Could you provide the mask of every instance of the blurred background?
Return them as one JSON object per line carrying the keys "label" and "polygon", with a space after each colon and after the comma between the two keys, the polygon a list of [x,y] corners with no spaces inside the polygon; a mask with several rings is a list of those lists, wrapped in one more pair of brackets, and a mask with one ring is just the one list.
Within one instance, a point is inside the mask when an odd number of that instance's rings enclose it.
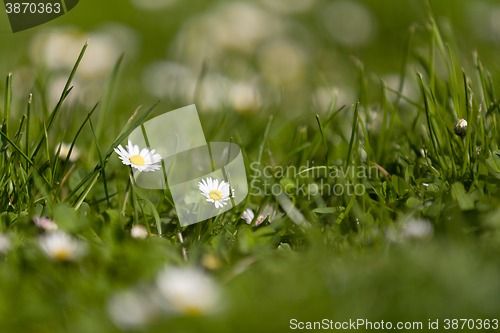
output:
{"label": "blurred background", "polygon": [[[267,118],[269,110],[278,108],[291,117],[300,116],[314,120],[314,115],[326,112],[333,95],[337,96],[337,105],[352,105],[357,99],[357,64],[362,63],[369,79],[377,84],[382,77],[390,87],[396,90],[411,24],[416,30],[416,45],[422,38],[422,48],[429,43],[418,32],[425,32],[425,5],[421,0],[275,0],[219,1],[195,0],[187,2],[176,0],[82,0],[74,10],[47,24],[15,34],[11,33],[6,14],[0,14],[0,77],[13,72],[16,103],[24,103],[29,93],[39,88],[46,93],[46,107],[51,110],[58,99],[67,77],[85,41],[90,38],[89,48],[75,79],[69,105],[75,111],[62,115],[68,118],[68,132],[76,119],[83,119],[87,110],[102,98],[114,65],[121,54],[125,54],[114,96],[111,116],[117,124],[109,129],[109,140],[118,133],[122,125],[139,105],[149,106],[161,98],[161,112],[195,103],[203,118],[207,119],[221,110],[229,110],[245,117],[255,115]],[[500,1],[432,0],[431,5],[445,35],[457,43],[452,46],[468,52],[477,48],[485,66],[494,73],[500,68],[494,55],[500,47]],[[418,99],[419,92],[410,75],[403,93],[411,99]],[[460,53],[462,64],[471,63],[471,54]],[[379,99],[380,92],[369,90],[373,94]],[[0,90],[6,84],[1,79]],[[410,61],[409,67],[418,66]]]}

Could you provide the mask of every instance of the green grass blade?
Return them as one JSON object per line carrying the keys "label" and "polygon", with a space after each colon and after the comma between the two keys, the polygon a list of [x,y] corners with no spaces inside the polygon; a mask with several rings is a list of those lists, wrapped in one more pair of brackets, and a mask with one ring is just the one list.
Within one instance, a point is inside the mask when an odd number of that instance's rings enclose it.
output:
{"label": "green grass blade", "polygon": [[10,114],[11,110],[12,100],[12,73],[9,73],[6,79],[6,88],[5,92],[4,109],[4,128],[2,128],[2,131],[6,134],[8,134],[8,130]]}
{"label": "green grass blade", "polygon": [[33,163],[27,155],[17,146],[11,141],[3,131],[0,131],[0,135],[18,152],[19,152],[22,157],[31,165],[33,165]]}
{"label": "green grass blade", "polygon": [[326,139],[324,130],[319,115],[316,115],[316,119],[319,127],[324,149],[324,152],[326,164],[328,166],[330,165],[329,161],[328,152],[328,147]]}
{"label": "green grass blade", "polygon": [[[94,130],[90,116],[88,116],[88,120],[89,124],[92,134],[97,150],[99,159],[101,165],[105,165],[104,164],[102,157],[100,146],[97,139],[96,134]],[[108,190],[105,172],[105,168],[102,168],[103,183],[106,197],[108,206],[108,209],[110,206],[109,195]]]}
{"label": "green grass blade", "polygon": [[[107,124],[106,120],[109,114],[110,104],[115,86],[118,74],[119,69],[123,60],[124,54],[122,54],[119,58],[114,67],[112,72],[111,77],[102,102],[98,119],[96,131],[96,137],[102,141],[103,132]],[[94,147],[91,147],[89,154],[89,161],[93,161],[94,151]]]}
{"label": "green grass blade", "polygon": [[[49,132],[54,122],[54,120],[58,113],[65,99],[71,90],[70,86],[76,72],[88,46],[88,42],[86,42],[83,47],[75,64],[70,74],[60,98],[54,109],[50,115],[47,127],[47,132]],[[36,155],[41,147],[46,136],[42,133],[39,137],[36,142],[35,148],[30,156],[31,158]]]}
{"label": "green grass blade", "polygon": [[359,106],[360,102],[357,102],[355,106],[353,121],[351,136],[349,144],[348,152],[345,163],[346,170],[350,163],[351,155],[354,142],[355,138],[357,135],[358,114]]}

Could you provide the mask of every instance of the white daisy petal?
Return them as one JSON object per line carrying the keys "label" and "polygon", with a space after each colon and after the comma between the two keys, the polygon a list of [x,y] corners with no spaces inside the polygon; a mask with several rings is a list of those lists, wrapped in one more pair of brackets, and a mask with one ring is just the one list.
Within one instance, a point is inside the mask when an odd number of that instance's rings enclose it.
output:
{"label": "white daisy petal", "polygon": [[153,157],[153,161],[154,163],[158,163],[161,162],[162,158],[160,154],[154,154]]}

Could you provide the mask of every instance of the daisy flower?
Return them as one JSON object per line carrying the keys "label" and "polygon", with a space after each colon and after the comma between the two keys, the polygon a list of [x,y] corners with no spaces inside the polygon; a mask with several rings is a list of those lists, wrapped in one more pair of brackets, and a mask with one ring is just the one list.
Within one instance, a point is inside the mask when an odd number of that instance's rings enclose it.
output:
{"label": "daisy flower", "polygon": [[50,219],[45,217],[38,217],[36,216],[32,218],[36,226],[46,231],[54,231],[58,230],[58,227],[56,223]]}
{"label": "daisy flower", "polygon": [[162,158],[160,154],[155,154],[155,150],[150,150],[147,148],[140,150],[138,145],[133,145],[129,139],[127,146],[125,150],[121,145],[114,149],[121,159],[123,164],[128,165],[142,172],[146,172],[153,171],[161,169],[161,163]]}
{"label": "daisy flower", "polygon": [[40,246],[46,256],[53,260],[58,261],[73,261],[77,260],[81,258],[86,254],[87,250],[86,244],[76,240],[69,235],[63,232],[53,232],[41,237],[39,241]]}
{"label": "daisy flower", "polygon": [[184,268],[168,267],[158,275],[156,282],[160,295],[164,298],[166,310],[181,315],[200,315],[207,314],[216,310],[220,303],[220,291],[213,279],[201,270],[194,268]]}
{"label": "daisy flower", "polygon": [[213,179],[209,176],[206,180],[202,179],[198,184],[202,195],[206,197],[206,201],[210,202],[214,204],[216,208],[220,208],[227,204],[227,202],[233,197],[234,199],[234,189],[230,188],[230,184],[224,181],[220,181],[220,184],[218,179]]}
{"label": "daisy flower", "polygon": [[147,325],[152,323],[161,313],[161,309],[157,306],[151,291],[145,288],[131,288],[113,294],[108,300],[107,305],[107,309],[113,322],[123,330],[126,331],[136,331],[143,330]]}
{"label": "daisy flower", "polygon": [[146,228],[144,226],[140,225],[134,225],[131,230],[131,235],[133,238],[140,239],[144,239],[148,236],[148,232]]}
{"label": "daisy flower", "polygon": [[0,253],[1,255],[5,255],[12,247],[12,244],[9,237],[7,235],[0,233]]}
{"label": "daisy flower", "polygon": [[[277,214],[277,211],[275,207],[267,205],[264,209],[261,214],[257,217],[255,224],[257,226],[259,226],[268,216],[269,218],[269,222],[272,222],[277,219],[284,215],[283,213]],[[241,218],[245,220],[247,224],[251,224],[251,223],[255,216],[254,212],[249,208],[247,208],[243,213]]]}
{"label": "daisy flower", "polygon": [[413,218],[408,221],[403,225],[402,230],[402,236],[406,238],[411,239],[429,241],[433,237],[434,233],[434,229],[433,224],[429,221],[425,219]]}

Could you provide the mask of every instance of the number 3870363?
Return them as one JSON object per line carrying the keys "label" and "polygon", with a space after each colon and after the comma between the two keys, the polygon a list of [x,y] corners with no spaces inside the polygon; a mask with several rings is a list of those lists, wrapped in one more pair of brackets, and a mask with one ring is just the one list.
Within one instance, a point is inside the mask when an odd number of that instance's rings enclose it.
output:
{"label": "number 3870363", "polygon": [[48,14],[55,13],[57,14],[61,12],[61,4],[59,3],[6,3],[6,12],[9,14],[13,13],[16,14],[25,14],[29,13],[34,14],[38,13],[41,14]]}

